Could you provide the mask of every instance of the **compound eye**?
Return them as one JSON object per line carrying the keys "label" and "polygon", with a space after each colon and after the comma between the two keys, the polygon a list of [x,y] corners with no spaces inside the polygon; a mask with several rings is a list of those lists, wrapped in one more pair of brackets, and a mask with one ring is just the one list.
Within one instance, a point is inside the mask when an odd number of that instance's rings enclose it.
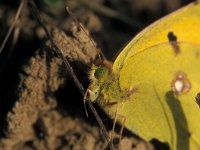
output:
{"label": "compound eye", "polygon": [[104,67],[99,67],[95,70],[94,75],[94,76],[96,79],[100,79],[104,77],[107,72],[107,69]]}

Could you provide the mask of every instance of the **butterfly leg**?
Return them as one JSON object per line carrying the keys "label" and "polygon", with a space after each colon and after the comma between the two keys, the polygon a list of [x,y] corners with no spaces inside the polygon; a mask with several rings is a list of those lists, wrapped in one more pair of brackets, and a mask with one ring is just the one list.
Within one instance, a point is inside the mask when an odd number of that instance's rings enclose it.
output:
{"label": "butterfly leg", "polygon": [[84,108],[86,115],[88,118],[88,113],[86,107],[86,101],[88,97],[89,91],[89,89],[87,89],[85,93],[83,98]]}
{"label": "butterfly leg", "polygon": [[116,105],[116,109],[114,117],[112,130],[111,134],[111,138],[110,136],[111,139],[112,144],[113,142],[114,132],[116,123],[117,121],[117,117],[118,107]]}
{"label": "butterfly leg", "polygon": [[120,130],[120,135],[119,140],[121,144],[121,142],[122,136],[125,125],[126,119],[127,118],[123,115],[119,114],[121,118],[123,118],[122,124]]}
{"label": "butterfly leg", "polygon": [[121,144],[120,145],[122,138],[123,130],[125,126],[126,118],[124,115],[118,113],[118,108],[116,105],[116,109],[114,117],[112,130],[111,135],[111,142],[113,142],[114,132],[114,128],[115,130],[116,123],[119,118],[122,118],[121,129],[120,127],[119,138],[119,148]]}
{"label": "butterfly leg", "polygon": [[127,91],[127,93],[125,99],[126,100],[133,94],[137,92],[138,92],[138,88],[134,87],[136,88],[133,88]]}

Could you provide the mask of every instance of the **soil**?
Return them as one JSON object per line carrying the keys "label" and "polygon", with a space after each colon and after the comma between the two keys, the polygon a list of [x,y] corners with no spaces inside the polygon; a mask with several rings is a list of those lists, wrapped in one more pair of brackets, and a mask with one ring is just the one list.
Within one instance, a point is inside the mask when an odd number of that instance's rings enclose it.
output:
{"label": "soil", "polygon": [[[20,16],[0,56],[0,149],[8,150],[13,149],[19,150],[24,149],[39,149],[50,150],[73,149],[77,150],[110,149],[101,132],[95,118],[88,107],[89,117],[86,117],[82,97],[79,91],[66,69],[62,59],[52,50],[51,42],[46,35],[43,29],[36,20],[31,13],[29,4],[25,3]],[[106,57],[111,60],[116,57],[120,50],[132,37],[146,26],[155,20],[189,2],[181,0],[167,1],[153,0],[150,4],[148,0],[137,0],[133,1],[125,0],[94,0],[92,3],[87,0],[76,0],[55,2],[48,0],[36,1],[42,17],[49,30],[55,43],[69,61],[76,75],[86,90],[89,83],[88,76],[89,66],[97,61],[98,57],[98,51],[102,50]],[[122,140],[119,147],[119,125],[117,126],[114,141],[114,148],[125,150],[135,149],[140,150],[149,149],[153,149],[152,143],[154,144],[155,149],[162,149],[166,148],[165,144],[157,142],[147,143],[127,130],[124,131]],[[0,39],[3,40],[15,17],[20,2],[6,1],[0,2],[0,16],[1,28]],[[95,105],[96,109],[109,132],[111,135],[112,121],[99,107]],[[64,6],[68,6],[84,27],[84,31],[67,13]]]}

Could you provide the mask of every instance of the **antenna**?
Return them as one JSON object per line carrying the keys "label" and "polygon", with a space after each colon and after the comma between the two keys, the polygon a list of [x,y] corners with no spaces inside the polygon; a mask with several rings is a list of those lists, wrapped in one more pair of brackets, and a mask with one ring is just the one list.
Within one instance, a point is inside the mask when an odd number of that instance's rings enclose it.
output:
{"label": "antenna", "polygon": [[83,31],[88,37],[92,43],[93,46],[98,53],[98,56],[102,63],[105,59],[106,59],[103,53],[102,54],[102,50],[101,52],[99,49],[97,49],[93,40],[85,30],[84,28],[73,14],[70,10],[68,6],[67,5],[66,9],[68,13],[73,20],[77,25],[79,27],[83,30]]}

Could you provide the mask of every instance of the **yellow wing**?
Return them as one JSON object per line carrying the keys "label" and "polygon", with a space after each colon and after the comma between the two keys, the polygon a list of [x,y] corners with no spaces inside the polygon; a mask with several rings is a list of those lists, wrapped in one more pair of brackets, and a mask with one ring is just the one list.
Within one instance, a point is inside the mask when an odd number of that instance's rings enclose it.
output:
{"label": "yellow wing", "polygon": [[[155,138],[159,139],[160,141],[167,142],[173,150],[196,150],[200,149],[200,123],[200,111],[198,106],[195,102],[195,96],[200,90],[200,45],[197,45],[189,43],[177,43],[180,49],[180,53],[176,54],[172,45],[169,43],[161,44],[149,48],[126,59],[126,61],[120,71],[120,76],[119,80],[122,90],[125,91],[128,89],[138,88],[138,92],[133,93],[128,99],[123,102],[118,104],[120,114],[126,116],[126,122],[125,126],[145,139],[148,140]],[[114,111],[113,109],[108,111]],[[182,86],[180,86],[182,82]]]}
{"label": "yellow wing", "polygon": [[119,71],[122,66],[128,58],[132,56],[132,55],[149,47],[162,43],[169,41],[169,40],[168,36],[171,31],[177,37],[177,41],[186,42],[190,42],[194,44],[196,44],[200,43],[200,4],[196,2],[190,4],[159,20],[149,26],[137,35],[123,50],[117,58],[114,63],[113,70],[114,73],[119,73]]}

